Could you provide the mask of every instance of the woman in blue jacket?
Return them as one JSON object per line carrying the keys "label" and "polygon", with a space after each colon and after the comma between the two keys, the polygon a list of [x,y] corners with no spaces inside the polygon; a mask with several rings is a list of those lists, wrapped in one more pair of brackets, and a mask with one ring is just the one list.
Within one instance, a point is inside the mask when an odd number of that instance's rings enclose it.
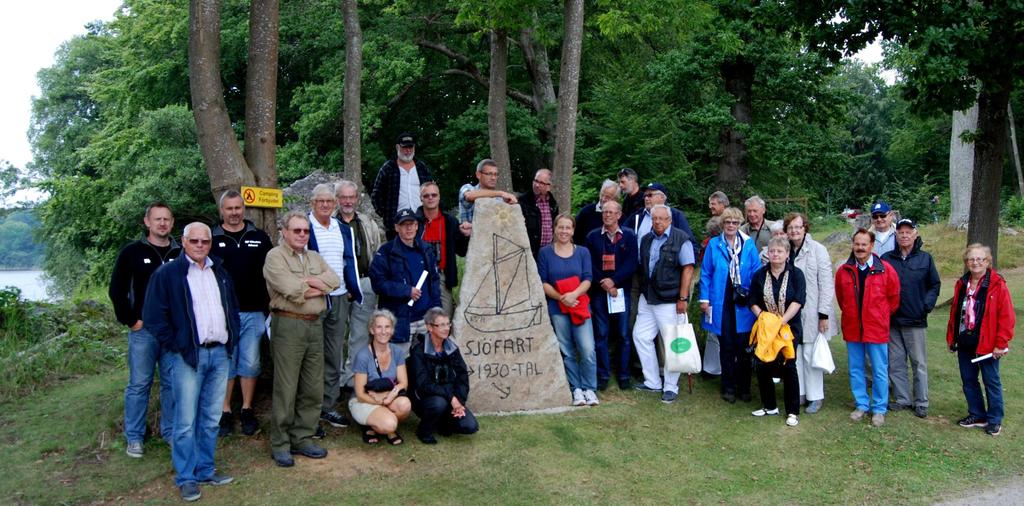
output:
{"label": "woman in blue jacket", "polygon": [[718,336],[721,347],[721,395],[726,402],[734,403],[738,397],[744,401],[750,401],[752,357],[748,349],[749,333],[755,319],[748,305],[749,288],[754,274],[760,266],[759,253],[754,242],[739,230],[743,215],[735,206],[724,210],[721,216],[723,232],[709,241],[703,257],[700,278],[700,297],[701,311],[705,314],[701,324],[707,331]]}

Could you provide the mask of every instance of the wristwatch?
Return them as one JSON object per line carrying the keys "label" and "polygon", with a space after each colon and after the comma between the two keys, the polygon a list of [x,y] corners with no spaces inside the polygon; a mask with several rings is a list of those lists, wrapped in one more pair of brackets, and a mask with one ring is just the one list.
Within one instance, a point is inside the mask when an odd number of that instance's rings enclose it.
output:
{"label": "wristwatch", "polygon": [[680,296],[679,301],[688,302],[689,300],[689,296],[685,296],[687,297],[681,297]]}

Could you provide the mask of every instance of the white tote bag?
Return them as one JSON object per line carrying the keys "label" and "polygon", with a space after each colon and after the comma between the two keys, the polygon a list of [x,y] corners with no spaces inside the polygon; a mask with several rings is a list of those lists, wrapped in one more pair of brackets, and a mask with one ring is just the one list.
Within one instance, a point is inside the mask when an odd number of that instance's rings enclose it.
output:
{"label": "white tote bag", "polygon": [[687,314],[679,315],[676,325],[667,329],[667,335],[662,335],[662,340],[666,371],[687,374],[699,373],[701,369],[701,359],[692,325],[688,321]]}
{"label": "white tote bag", "polygon": [[834,361],[830,349],[828,341],[823,334],[819,332],[814,342],[812,350],[811,363],[812,367],[823,371],[828,374],[834,373],[835,367]]}

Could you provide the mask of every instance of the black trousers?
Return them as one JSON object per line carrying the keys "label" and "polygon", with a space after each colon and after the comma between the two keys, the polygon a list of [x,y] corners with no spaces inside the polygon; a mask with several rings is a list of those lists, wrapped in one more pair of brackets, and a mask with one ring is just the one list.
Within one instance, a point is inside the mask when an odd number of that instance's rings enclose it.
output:
{"label": "black trousers", "polygon": [[749,345],[749,332],[738,333],[736,329],[735,306],[731,284],[727,283],[722,316],[720,342],[721,373],[721,384],[722,392],[740,396],[749,395],[751,390],[752,354],[748,351]]}
{"label": "black trousers", "polygon": [[763,406],[766,410],[777,409],[775,386],[772,377],[778,377],[782,378],[784,406],[786,414],[799,415],[799,381],[795,358],[784,362],[781,351],[776,360],[768,363],[757,360],[757,376],[760,395]]}
{"label": "black trousers", "polygon": [[465,410],[465,416],[461,418],[456,418],[451,415],[451,409],[450,400],[439,396],[432,396],[413,401],[413,410],[421,420],[416,434],[420,436],[427,436],[438,432],[443,435],[449,435],[453,433],[462,434],[472,434],[478,431],[479,427],[477,420],[468,407]]}

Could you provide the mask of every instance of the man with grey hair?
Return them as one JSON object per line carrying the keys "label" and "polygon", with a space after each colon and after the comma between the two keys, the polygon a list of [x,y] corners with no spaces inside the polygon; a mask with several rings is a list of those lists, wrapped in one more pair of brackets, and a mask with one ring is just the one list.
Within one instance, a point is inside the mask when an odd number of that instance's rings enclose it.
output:
{"label": "man with grey hair", "polygon": [[170,456],[176,473],[175,482],[184,501],[195,501],[201,497],[199,484],[224,485],[233,481],[232,477],[216,472],[214,462],[219,416],[225,393],[230,358],[239,338],[240,322],[236,296],[231,277],[222,267],[221,260],[209,255],[212,241],[210,227],[197,221],[185,226],[182,241],[184,251],[177,261],[165,264],[154,273],[149,282],[143,313],[144,325],[171,355],[174,373],[172,382],[175,401],[174,433]]}
{"label": "man with grey hair", "polygon": [[371,216],[357,210],[359,205],[360,193],[357,183],[343,179],[337,183],[335,188],[338,207],[335,216],[341,223],[349,226],[353,237],[355,264],[359,287],[363,300],[361,304],[351,304],[349,312],[348,328],[349,332],[347,351],[340,382],[343,389],[351,389],[354,385],[352,366],[358,351],[365,348],[369,344],[368,325],[371,316],[377,305],[377,297],[372,288],[369,276],[371,262],[375,253],[385,241],[385,235],[377,221]]}
{"label": "man with grey hair", "polygon": [[517,196],[524,217],[527,234],[533,255],[535,259],[540,249],[552,242],[554,234],[554,222],[559,213],[559,208],[557,203],[550,192],[552,172],[544,167],[536,171],[532,184],[532,191],[523,192]]}
{"label": "man with grey hair", "polygon": [[336,207],[335,188],[330,184],[319,184],[312,190],[312,211],[309,216],[311,227],[308,243],[308,248],[319,253],[332,270],[342,278],[343,282],[338,288],[329,293],[326,299],[327,311],[323,320],[324,386],[320,418],[335,427],[346,427],[349,423],[347,418],[336,411],[335,407],[339,400],[343,365],[345,361],[344,353],[351,303],[362,304],[362,296],[358,280],[359,276],[355,259],[355,244],[351,228],[332,216]]}
{"label": "man with grey hair", "polygon": [[761,197],[754,195],[746,200],[744,204],[745,209],[746,223],[742,226],[740,230],[754,240],[758,251],[760,251],[766,247],[771,237],[770,226],[772,222],[765,219],[766,207],[766,203]]}
{"label": "man with grey hair", "polygon": [[223,260],[223,267],[231,276],[238,298],[241,326],[238,346],[229,365],[228,378],[220,422],[220,436],[225,437],[234,430],[234,415],[232,411],[232,398],[236,377],[240,386],[242,401],[239,417],[243,434],[252,436],[260,427],[251,406],[260,369],[260,344],[264,331],[269,298],[262,275],[263,264],[267,253],[274,245],[266,233],[244,218],[245,204],[240,192],[230,189],[222,194],[219,200],[219,210],[222,222],[212,229],[213,241],[210,254]]}
{"label": "man with grey hair", "polygon": [[341,285],[341,280],[319,253],[306,249],[310,234],[311,223],[306,214],[299,211],[290,211],[281,219],[282,242],[267,254],[263,272],[267,285],[272,315],[271,330],[271,349],[274,366],[272,406],[271,440],[272,458],[278,466],[289,467],[295,464],[290,454],[300,454],[310,458],[324,458],[328,452],[313,442],[324,392],[324,328],[321,321],[327,308],[328,295]]}
{"label": "man with grey hair", "polygon": [[[620,193],[620,188],[617,183],[609,179],[605,179],[600,189],[598,202],[589,204],[583,207],[577,214],[573,242],[578,245],[584,245],[589,232],[603,226],[603,217],[602,213],[604,204],[611,201],[618,201]],[[621,215],[621,206],[619,215]]]}
{"label": "man with grey hair", "polygon": [[639,183],[639,177],[636,171],[630,168],[623,168],[617,173],[617,178],[623,197],[623,203],[622,213],[624,220],[645,208],[644,192]]}
{"label": "man with grey hair", "polygon": [[510,204],[518,204],[518,198],[514,194],[496,189],[499,172],[498,163],[491,159],[483,159],[477,164],[476,171],[477,185],[465,184],[459,189],[459,209],[460,229],[464,235],[469,236],[472,230],[472,225],[475,201],[480,198],[499,198]]}
{"label": "man with grey hair", "polygon": [[395,140],[396,157],[387,161],[380,167],[371,192],[371,200],[376,211],[383,219],[388,241],[394,237],[392,218],[399,209],[409,209],[416,210],[421,204],[418,191],[421,184],[434,179],[427,164],[415,158],[416,144],[415,136],[408,132],[402,132]]}
{"label": "man with grey hair", "polygon": [[662,203],[651,207],[652,229],[641,241],[639,266],[641,291],[636,321],[633,331],[633,339],[643,371],[644,381],[635,387],[642,391],[662,391],[662,403],[673,403],[678,395],[678,380],[681,373],[664,370],[664,380],[659,370],[655,339],[659,332],[663,337],[670,334],[677,324],[679,315],[686,314],[690,295],[695,259],[691,240],[689,236],[673,225],[671,209]]}
{"label": "man with grey hair", "polygon": [[730,202],[727,195],[721,191],[716,191],[710,195],[708,205],[709,210],[712,217],[718,216],[728,207]]}

